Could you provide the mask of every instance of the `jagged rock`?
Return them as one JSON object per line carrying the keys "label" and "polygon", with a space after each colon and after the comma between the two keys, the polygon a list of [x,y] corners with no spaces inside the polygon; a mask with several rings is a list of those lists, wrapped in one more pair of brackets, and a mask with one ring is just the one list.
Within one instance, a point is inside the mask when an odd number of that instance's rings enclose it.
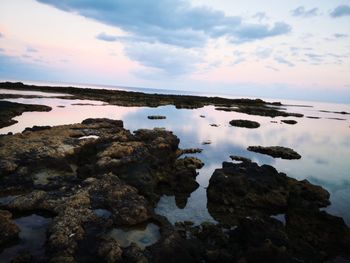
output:
{"label": "jagged rock", "polygon": [[121,261],[123,251],[118,243],[115,239],[111,238],[105,238],[101,243],[98,249],[98,255],[102,258],[103,258],[105,262],[110,263],[118,262]]}
{"label": "jagged rock", "polygon": [[287,177],[285,174],[277,172],[272,166],[266,165],[260,166],[253,162],[232,163],[224,162],[222,169],[216,169],[209,182],[209,186],[207,190],[208,200],[208,209],[214,218],[224,223],[234,223],[241,217],[257,215],[265,215],[285,213],[290,206],[317,207],[323,207],[329,205],[329,193],[319,186],[315,186],[306,181],[300,181]]}

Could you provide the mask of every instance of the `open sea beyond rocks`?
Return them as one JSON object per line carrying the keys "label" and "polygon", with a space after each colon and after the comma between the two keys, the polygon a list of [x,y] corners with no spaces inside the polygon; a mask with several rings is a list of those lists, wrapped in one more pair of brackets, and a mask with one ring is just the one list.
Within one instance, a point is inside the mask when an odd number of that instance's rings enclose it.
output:
{"label": "open sea beyond rocks", "polygon": [[86,88],[33,86],[20,83],[0,82],[0,232],[0,262],[261,262],[262,257],[268,262],[350,262],[350,105],[295,101],[274,101],[182,95],[144,93],[139,91],[125,91]]}

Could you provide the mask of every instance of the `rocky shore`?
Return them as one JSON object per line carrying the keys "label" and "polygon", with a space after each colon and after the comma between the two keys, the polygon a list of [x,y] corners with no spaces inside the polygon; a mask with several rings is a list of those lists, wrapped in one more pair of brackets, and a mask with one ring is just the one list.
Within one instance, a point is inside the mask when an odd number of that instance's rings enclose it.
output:
{"label": "rocky shore", "polygon": [[[223,162],[222,167],[215,170],[206,189],[208,211],[216,223],[204,222],[197,226],[192,222],[178,222],[173,225],[166,218],[155,213],[155,208],[162,195],[175,196],[177,208],[185,208],[189,197],[200,186],[196,180],[198,172],[205,164],[199,159],[190,155],[202,153],[202,148],[179,149],[179,137],[169,131],[157,128],[151,130],[139,129],[132,133],[125,129],[122,120],[98,119],[87,119],[80,123],[57,126],[40,126],[28,127],[21,133],[0,136],[0,239],[0,262],[168,262],[295,262],[342,262],[350,259],[350,231],[342,219],[322,210],[330,204],[330,195],[326,190],[305,180],[298,181],[268,165],[260,166],[249,159],[239,156],[229,156],[234,162]],[[233,100],[218,98],[149,94],[129,92],[28,86],[20,83],[1,83],[0,88],[47,91],[73,94],[68,99],[87,99],[100,100],[110,104],[129,106],[155,106],[172,104],[179,108],[202,107],[206,105],[214,105],[220,110],[236,111],[272,117],[279,116],[302,117],[297,114],[286,112],[279,103],[267,103],[260,100]],[[22,245],[25,238],[34,243],[25,233],[21,219],[30,220],[31,216],[35,218],[47,218],[44,225],[37,227],[44,233],[39,243],[39,252]],[[251,150],[289,159],[301,156],[291,149],[282,147],[259,147]],[[10,120],[21,111],[8,111],[0,118]],[[31,105],[31,110],[50,110],[47,106]],[[15,104],[14,109],[25,108],[24,104]]]}

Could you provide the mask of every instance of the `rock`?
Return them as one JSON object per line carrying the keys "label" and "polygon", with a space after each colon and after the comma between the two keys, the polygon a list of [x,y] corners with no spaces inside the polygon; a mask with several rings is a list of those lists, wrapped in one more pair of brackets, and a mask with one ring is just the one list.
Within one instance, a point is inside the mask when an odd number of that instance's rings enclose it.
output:
{"label": "rock", "polygon": [[31,128],[27,127],[23,132],[24,134],[24,132],[28,132],[29,130],[29,132],[38,131],[46,130],[51,128],[51,126],[35,126],[35,125]]}
{"label": "rock", "polygon": [[297,121],[293,120],[281,120],[281,122],[292,125],[297,124]]}
{"label": "rock", "polygon": [[313,119],[320,119],[320,117],[312,116],[306,116],[306,118]]}
{"label": "rock", "polygon": [[232,120],[228,123],[230,123],[230,125],[238,127],[251,128],[249,129],[256,128],[260,127],[260,124],[257,122],[248,120]]}
{"label": "rock", "polygon": [[263,154],[266,154],[271,156],[275,158],[290,159],[288,160],[295,159],[300,159],[301,157],[301,155],[296,152],[292,149],[286,147],[278,146],[271,146],[267,147],[259,146],[249,146],[247,149],[247,150]]}
{"label": "rock", "polygon": [[231,155],[230,158],[234,161],[246,162],[250,162],[252,161],[248,158],[243,157],[239,156]]}
{"label": "rock", "polygon": [[209,140],[205,140],[207,141],[203,141],[202,144],[202,145],[206,145],[211,144],[211,141]]}
{"label": "rock", "polygon": [[216,169],[209,181],[209,187],[207,188],[208,204],[208,210],[213,217],[220,222],[225,223],[235,224],[240,218],[248,216],[256,216],[287,213],[286,212],[289,207],[303,207],[308,209],[314,207],[323,207],[329,205],[329,193],[321,187],[313,185],[306,181],[298,181],[276,171],[272,166],[264,165],[260,166],[253,162],[232,163],[224,162],[222,169]]}
{"label": "rock", "polygon": [[210,124],[210,126],[215,127],[219,127],[219,125],[215,124]]}
{"label": "rock", "polygon": [[12,214],[8,211],[4,210],[0,210],[0,233],[1,231],[0,240],[0,250],[4,245],[8,245],[11,242],[15,241],[18,239],[20,230],[18,226],[11,220],[12,216]]}
{"label": "rock", "polygon": [[0,101],[0,128],[12,125],[13,124],[17,123],[17,121],[12,119],[13,117],[21,115],[23,112],[34,111],[51,111],[52,108],[44,105],[23,104],[19,103],[12,102],[6,101]]}
{"label": "rock", "polygon": [[166,119],[166,116],[158,115],[150,115],[152,116],[148,116],[148,120],[149,119],[153,120]]}
{"label": "rock", "polygon": [[197,148],[190,148],[186,149],[181,149],[179,155],[187,154],[200,153],[204,150],[203,149]]}
{"label": "rock", "polygon": [[107,238],[102,241],[98,249],[98,255],[105,260],[103,262],[112,263],[121,261],[122,257],[123,251],[118,243],[115,239],[111,238]]}
{"label": "rock", "polygon": [[37,190],[30,193],[29,194],[21,195],[17,197],[10,202],[7,207],[12,210],[23,212],[34,210],[38,208],[39,203],[43,202],[47,195],[48,194],[44,191]]}
{"label": "rock", "polygon": [[200,115],[201,118],[205,118],[205,115]]}

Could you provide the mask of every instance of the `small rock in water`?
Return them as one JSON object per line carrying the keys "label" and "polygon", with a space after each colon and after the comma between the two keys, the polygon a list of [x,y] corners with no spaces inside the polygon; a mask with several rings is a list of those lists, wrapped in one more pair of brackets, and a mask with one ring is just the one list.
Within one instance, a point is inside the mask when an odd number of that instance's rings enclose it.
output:
{"label": "small rock in water", "polygon": [[166,119],[166,116],[158,115],[152,115],[148,116],[148,119],[155,120],[162,119]]}
{"label": "small rock in water", "polygon": [[301,155],[296,152],[292,149],[286,147],[278,146],[271,146],[267,147],[259,146],[250,146],[246,149],[249,151],[251,151],[263,154],[269,155],[275,158],[290,159],[288,160],[295,159],[300,159],[301,157]]}
{"label": "small rock in water", "polygon": [[297,123],[297,121],[293,120],[281,120],[281,122],[288,124],[293,125]]}
{"label": "small rock in water", "polygon": [[215,127],[219,127],[219,125],[215,124],[210,124],[210,126]]}
{"label": "small rock in water", "polygon": [[260,127],[260,124],[258,122],[247,120],[232,120],[228,123],[230,123],[230,125],[238,127],[247,128],[253,129],[251,128],[256,128]]}
{"label": "small rock in water", "polygon": [[209,140],[205,140],[207,141],[203,141],[202,144],[205,145],[211,144],[211,141]]}
{"label": "small rock in water", "polygon": [[205,118],[205,115],[200,115],[201,118]]}

